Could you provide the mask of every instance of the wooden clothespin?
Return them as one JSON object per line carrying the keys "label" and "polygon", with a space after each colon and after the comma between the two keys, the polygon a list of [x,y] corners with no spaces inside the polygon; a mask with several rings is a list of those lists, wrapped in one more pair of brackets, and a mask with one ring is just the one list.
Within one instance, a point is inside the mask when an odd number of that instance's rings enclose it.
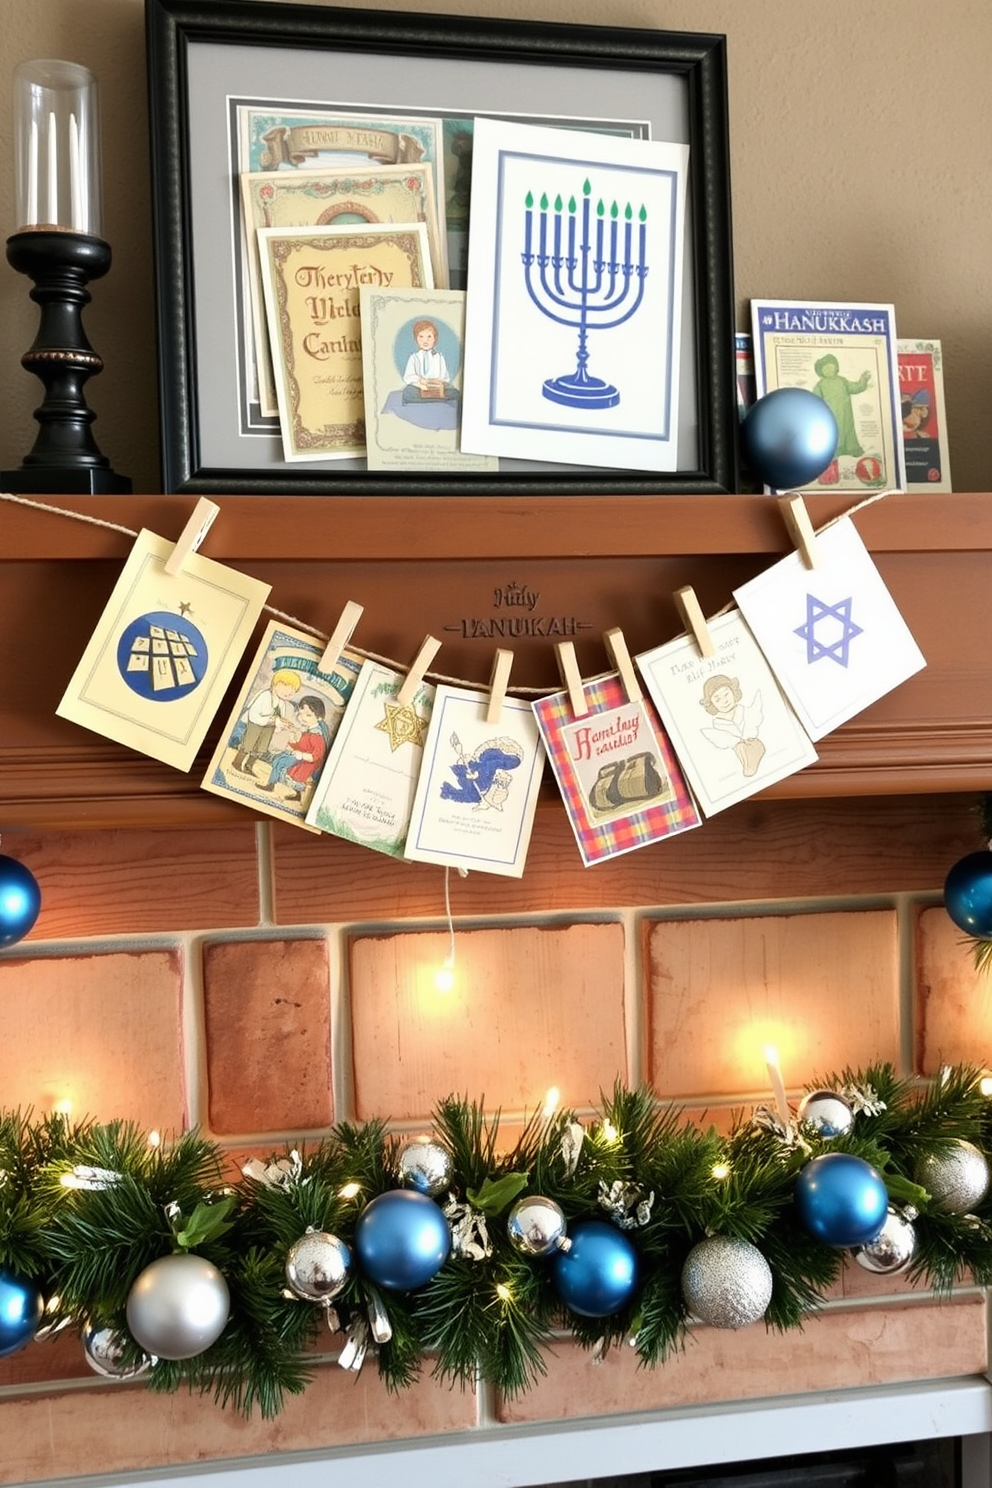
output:
{"label": "wooden clothespin", "polygon": [[500,722],[508,682],[514,659],[514,652],[506,649],[496,649],[489,685],[490,694],[486,714],[486,724],[494,725]]}
{"label": "wooden clothespin", "polygon": [[428,667],[442,644],[440,640],[428,634],[424,640],[396,695],[396,703],[401,707],[410,706],[418,688],[422,682]]}
{"label": "wooden clothespin", "polygon": [[354,601],[349,601],[344,605],[337,623],[319,660],[318,670],[323,673],[329,673],[336,664],[341,653],[349,643],[353,632],[364,611],[364,607]]}
{"label": "wooden clothespin", "polygon": [[568,640],[557,644],[555,648],[559,672],[569,695],[570,704],[573,716],[577,718],[586,716],[589,711],[573,643]]}
{"label": "wooden clothespin", "polygon": [[604,632],[603,638],[606,649],[614,666],[618,672],[629,703],[641,701],[643,695],[622,630],[617,627]]}
{"label": "wooden clothespin", "polygon": [[691,634],[702,657],[713,657],[717,652],[703,612],[692,586],[686,586],[674,593],[673,598],[687,632]]}
{"label": "wooden clothespin", "polygon": [[192,554],[196,553],[219,512],[219,506],[205,497],[200,497],[171,554],[164,564],[164,572],[173,577],[180,573],[187,558]]}
{"label": "wooden clothespin", "polygon": [[806,568],[811,569],[816,567],[818,562],[818,546],[815,532],[801,496],[794,494],[778,497],[778,504],[790,534]]}

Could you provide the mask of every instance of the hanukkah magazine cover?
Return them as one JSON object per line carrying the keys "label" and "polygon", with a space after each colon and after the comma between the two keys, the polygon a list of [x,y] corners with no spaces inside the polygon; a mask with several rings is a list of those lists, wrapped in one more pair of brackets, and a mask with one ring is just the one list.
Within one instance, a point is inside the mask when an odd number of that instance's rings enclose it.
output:
{"label": "hanukkah magazine cover", "polygon": [[869,493],[876,490],[905,489],[906,477],[901,418],[894,306],[883,304],[751,300],[751,309],[756,396],[760,398],[780,388],[797,387],[811,391],[826,402],[838,424],[838,439],[834,457],[824,471],[797,490]]}

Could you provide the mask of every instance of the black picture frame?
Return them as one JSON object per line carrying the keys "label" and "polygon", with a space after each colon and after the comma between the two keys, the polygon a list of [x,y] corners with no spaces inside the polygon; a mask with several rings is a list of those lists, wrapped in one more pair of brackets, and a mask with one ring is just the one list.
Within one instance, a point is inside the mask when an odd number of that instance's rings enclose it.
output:
{"label": "black picture frame", "polygon": [[[163,484],[166,493],[299,495],[464,496],[718,494],[737,490],[738,411],[736,395],[726,39],[720,35],[402,13],[247,0],[146,0],[146,18]],[[372,473],[348,462],[288,464],[271,456],[273,440],[226,409],[204,405],[238,381],[234,344],[240,334],[236,298],[226,280],[238,251],[229,223],[238,182],[207,160],[210,148],[224,148],[230,96],[225,69],[237,77],[247,64],[294,79],[307,58],[326,76],[346,79],[327,102],[350,104],[356,68],[377,74],[377,63],[417,61],[418,76],[457,76],[448,64],[483,64],[482,78],[497,91],[507,82],[516,93],[513,115],[550,73],[575,72],[577,119],[589,113],[590,84],[618,85],[649,118],[656,107],[678,113],[689,149],[686,270],[689,300],[683,312],[682,397],[691,424],[686,468],[667,474],[546,466],[531,469],[501,469],[498,475]],[[456,96],[449,113],[504,113],[503,107],[473,108]],[[282,86],[271,97],[299,97]]]}

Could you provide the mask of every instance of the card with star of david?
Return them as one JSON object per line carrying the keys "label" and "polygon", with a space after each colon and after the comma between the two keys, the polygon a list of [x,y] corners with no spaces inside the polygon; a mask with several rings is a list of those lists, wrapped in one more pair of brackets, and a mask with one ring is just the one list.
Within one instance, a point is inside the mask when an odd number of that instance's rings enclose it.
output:
{"label": "card with star of david", "polygon": [[423,749],[433,705],[435,687],[421,681],[409,705],[399,705],[395,699],[405,675],[371,659],[364,660],[355,687],[307,813],[307,823],[322,831],[398,858],[403,858],[415,790],[423,759]]}
{"label": "card with star of david", "polygon": [[822,530],[816,537],[816,565],[808,569],[797,551],[734,591],[734,599],[811,739],[819,740],[895,688],[927,664],[851,519],[844,517]]}

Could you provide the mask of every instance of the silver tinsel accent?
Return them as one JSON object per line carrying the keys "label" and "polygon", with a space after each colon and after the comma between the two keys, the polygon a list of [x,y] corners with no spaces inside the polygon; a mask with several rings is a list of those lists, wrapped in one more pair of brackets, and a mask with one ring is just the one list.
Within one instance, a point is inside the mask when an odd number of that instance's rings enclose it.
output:
{"label": "silver tinsel accent", "polygon": [[949,1214],[966,1214],[984,1199],[989,1187],[990,1175],[988,1163],[982,1152],[973,1143],[958,1138],[947,1151],[923,1157],[917,1166],[916,1179],[929,1193],[936,1209]]}
{"label": "silver tinsel accent", "polygon": [[886,1103],[878,1097],[877,1092],[870,1086],[859,1087],[853,1084],[847,1084],[841,1087],[840,1093],[848,1100],[855,1114],[865,1114],[869,1116],[877,1116],[887,1109]]}
{"label": "silver tinsel accent", "polygon": [[764,1315],[772,1296],[773,1280],[770,1268],[762,1253],[747,1241],[725,1236],[713,1236],[698,1243],[690,1252],[684,1264],[681,1278],[683,1297],[691,1314],[702,1322],[718,1328],[738,1329],[756,1321]]}
{"label": "silver tinsel accent", "polygon": [[565,1126],[562,1133],[560,1149],[566,1176],[572,1177],[576,1172],[583,1142],[586,1134],[583,1125],[577,1121],[571,1121]]}
{"label": "silver tinsel accent", "polygon": [[114,1186],[122,1180],[122,1174],[116,1171],[88,1165],[75,1165],[69,1173],[63,1175],[61,1180],[62,1186],[79,1190],[102,1191]]}
{"label": "silver tinsel accent", "polygon": [[853,1126],[855,1117],[854,1109],[844,1094],[830,1090],[816,1089],[804,1094],[798,1109],[798,1120],[814,1127],[822,1138],[829,1140],[847,1134]]}
{"label": "silver tinsel accent", "polygon": [[299,1152],[294,1149],[285,1157],[279,1158],[267,1164],[257,1158],[252,1158],[242,1165],[242,1172],[244,1176],[265,1186],[287,1189],[291,1188],[301,1181],[303,1169],[302,1159]]}
{"label": "silver tinsel accent", "polygon": [[401,1185],[432,1197],[441,1193],[450,1186],[452,1175],[452,1157],[445,1147],[428,1136],[420,1136],[407,1142],[399,1151],[397,1157],[397,1175]]}
{"label": "silver tinsel accent", "polygon": [[358,1374],[363,1367],[370,1345],[370,1331],[368,1322],[361,1316],[356,1316],[348,1326],[346,1340],[338,1359],[339,1367]]}
{"label": "silver tinsel accent", "polygon": [[813,1148],[808,1140],[794,1123],[784,1124],[776,1110],[762,1104],[754,1108],[752,1115],[752,1124],[767,1132],[778,1140],[783,1147],[788,1150],[794,1149],[810,1154]]}
{"label": "silver tinsel accent", "polygon": [[457,1200],[452,1194],[441,1208],[451,1228],[453,1253],[475,1261],[487,1259],[492,1253],[492,1245],[488,1235],[485,1215],[468,1204]]}
{"label": "silver tinsel accent", "polygon": [[911,1219],[917,1212],[910,1208],[902,1212],[890,1206],[880,1234],[869,1244],[854,1248],[853,1254],[858,1264],[868,1271],[878,1274],[895,1275],[905,1271],[911,1263],[916,1250],[917,1238]]}
{"label": "silver tinsel accent", "polygon": [[599,1185],[598,1205],[609,1213],[614,1222],[622,1229],[632,1229],[646,1225],[650,1221],[655,1195],[653,1190],[646,1195],[642,1187],[617,1180],[608,1186],[602,1179]]}

